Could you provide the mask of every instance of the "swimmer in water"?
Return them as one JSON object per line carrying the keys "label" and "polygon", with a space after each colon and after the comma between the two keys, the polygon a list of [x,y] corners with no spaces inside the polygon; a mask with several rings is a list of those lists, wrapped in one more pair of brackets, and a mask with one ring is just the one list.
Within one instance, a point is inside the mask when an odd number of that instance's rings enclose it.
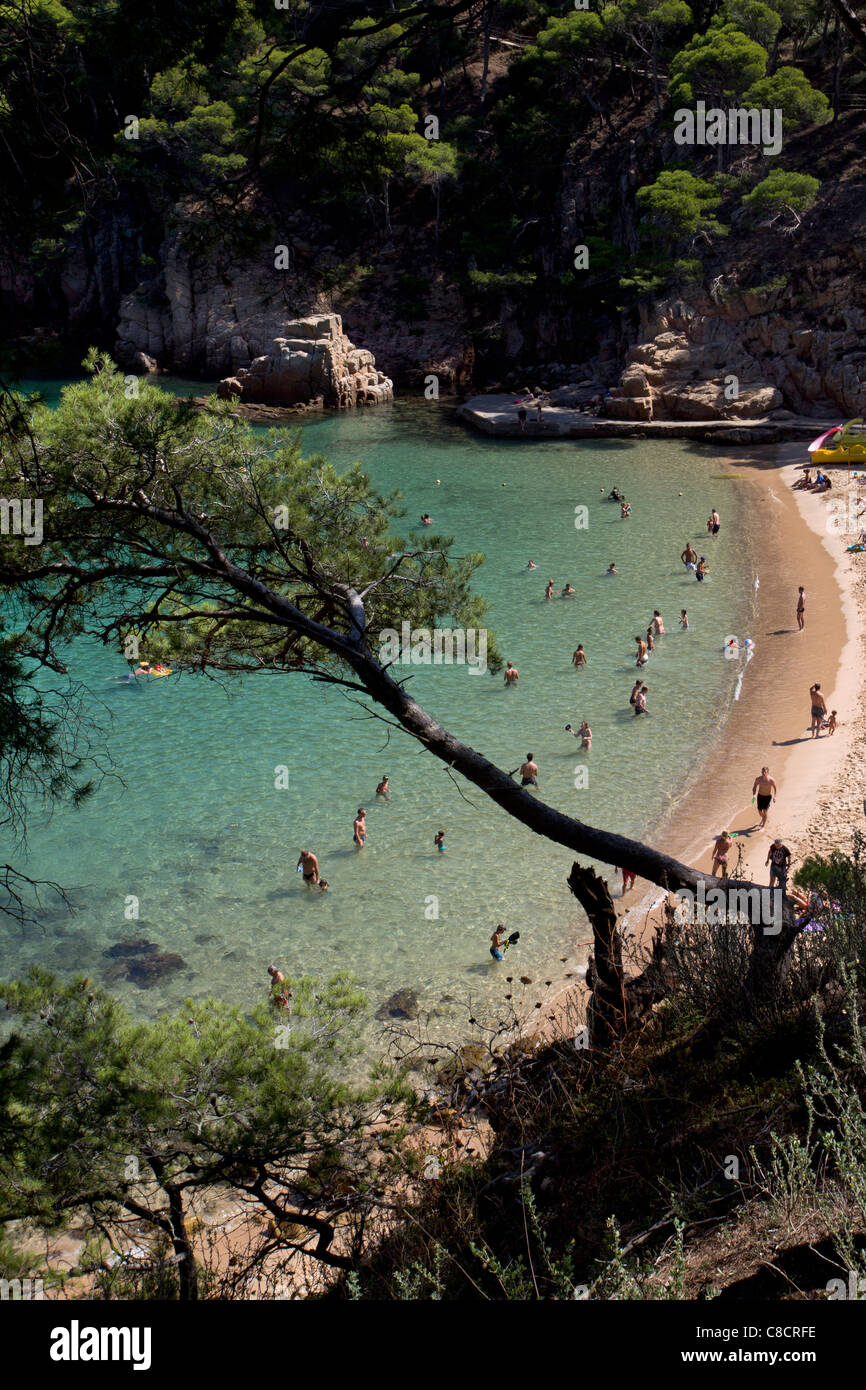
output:
{"label": "swimmer in water", "polygon": [[646,702],[646,697],[648,690],[648,686],[643,684],[635,697],[634,706],[635,716],[644,713],[648,713]]}
{"label": "swimmer in water", "polygon": [[434,844],[440,853],[444,852],[445,848],[445,831],[439,830],[434,837]]}
{"label": "swimmer in water", "polygon": [[621,518],[625,519],[630,516],[631,506],[624,498],[621,503]]}
{"label": "swimmer in water", "polygon": [[289,1007],[290,992],[286,987],[284,974],[276,967],[272,965],[266,968],[270,979],[270,1003],[275,1007],[284,1009]]}
{"label": "swimmer in water", "polygon": [[695,571],[695,577],[698,582],[702,582],[709,569],[705,558],[701,556]]}
{"label": "swimmer in water", "polygon": [[642,683],[641,677],[637,679],[630,696],[629,702],[632,707],[635,705],[637,697],[641,689]]}
{"label": "swimmer in water", "polygon": [[326,880],[322,879],[319,883],[319,888],[322,893],[326,893],[329,889],[329,885]]}
{"label": "swimmer in water", "polygon": [[316,856],[307,850],[301,850],[297,866],[302,868],[303,879],[308,888],[318,884],[320,879],[319,864]]}
{"label": "swimmer in water", "polygon": [[653,627],[651,626],[647,628],[646,640],[647,650],[651,653],[654,649],[654,640]]}
{"label": "swimmer in water", "polygon": [[359,849],[363,848],[367,838],[366,820],[365,822],[366,810],[362,807],[358,809],[357,816],[353,824],[353,839]]}
{"label": "swimmer in water", "polygon": [[521,776],[521,786],[523,787],[531,785],[537,787],[538,767],[534,762],[532,753],[528,753],[524,764],[518,769]]}
{"label": "swimmer in water", "polygon": [[390,789],[388,776],[384,776],[376,788],[376,795],[382,797],[388,802],[390,799]]}
{"label": "swimmer in water", "polygon": [[689,629],[689,622],[686,609],[682,609],[679,621],[680,627],[685,630]]}
{"label": "swimmer in water", "polygon": [[568,597],[576,595],[576,590],[568,582],[565,587],[561,591],[561,597]]}
{"label": "swimmer in water", "polygon": [[578,644],[572,658],[572,665],[576,668],[587,665],[587,659],[583,644]]}
{"label": "swimmer in water", "polygon": [[638,648],[637,652],[636,665],[641,666],[645,665],[647,661],[647,642],[638,635],[634,639],[637,644]]}
{"label": "swimmer in water", "polygon": [[581,723],[579,732],[582,740],[582,749],[591,750],[592,733],[587,721],[583,720]]}
{"label": "swimmer in water", "polygon": [[554,582],[551,577],[548,581],[546,588],[546,598],[549,602],[553,597],[554,587]]}
{"label": "swimmer in water", "polygon": [[659,610],[654,610],[654,613],[651,626],[654,628],[656,635],[665,635],[665,629]]}
{"label": "swimmer in water", "polygon": [[620,572],[616,569],[615,562],[611,562],[606,572],[609,575],[615,575]]}
{"label": "swimmer in water", "polygon": [[696,564],[698,557],[696,552],[691,546],[690,542],[687,542],[685,549],[681,554],[681,560],[687,568],[692,567]]}
{"label": "swimmer in water", "polygon": [[421,515],[421,524],[426,525],[432,525],[432,518],[426,512]]}
{"label": "swimmer in water", "polygon": [[529,560],[526,567],[527,570],[534,570],[538,567],[530,560]]}
{"label": "swimmer in water", "polygon": [[512,665],[511,661],[508,661],[504,675],[504,684],[508,687],[514,687],[519,679],[519,674],[516,668]]}
{"label": "swimmer in water", "polygon": [[491,937],[490,955],[496,960],[501,961],[504,959],[503,950],[505,943],[505,927],[500,923],[495,929]]}

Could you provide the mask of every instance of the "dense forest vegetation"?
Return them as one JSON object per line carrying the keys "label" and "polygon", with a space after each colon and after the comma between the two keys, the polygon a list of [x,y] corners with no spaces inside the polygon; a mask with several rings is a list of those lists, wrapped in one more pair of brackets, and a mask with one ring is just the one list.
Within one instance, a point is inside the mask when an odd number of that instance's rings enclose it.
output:
{"label": "dense forest vegetation", "polygon": [[[181,2],[138,7],[128,0],[20,0],[0,5],[0,145],[5,163],[0,205],[0,276],[13,330],[50,323],[111,348],[119,298],[143,281],[157,286],[165,239],[176,234],[206,275],[245,261],[271,263],[276,245],[287,248],[275,281],[289,303],[330,299],[337,311],[396,270],[392,316],[412,325],[431,315],[430,286],[441,276],[458,286],[478,359],[502,367],[504,315],[516,308],[523,322],[556,317],[572,359],[590,354],[604,329],[646,296],[711,278],[726,257],[757,228],[778,238],[796,230],[828,175],[839,178],[838,145],[866,106],[866,31],[851,6],[807,0],[624,0],[587,6],[530,0],[322,5],[300,0],[223,0],[205,10]],[[782,112],[780,146],[680,144],[675,112],[701,102]],[[94,270],[99,287],[70,315],[64,277],[75,254]],[[839,119],[840,139],[819,142],[820,127]]]}

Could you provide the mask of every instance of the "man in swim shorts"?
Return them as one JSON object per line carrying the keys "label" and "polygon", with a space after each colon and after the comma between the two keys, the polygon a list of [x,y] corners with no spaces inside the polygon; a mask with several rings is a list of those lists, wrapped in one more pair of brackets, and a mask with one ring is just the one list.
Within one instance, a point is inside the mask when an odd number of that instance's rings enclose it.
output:
{"label": "man in swim shorts", "polygon": [[490,954],[496,960],[501,962],[504,958],[503,949],[505,942],[505,929],[503,925],[499,924],[492,935],[491,940]]}
{"label": "man in swim shorts", "polygon": [[811,713],[811,734],[813,738],[820,736],[821,727],[826,716],[827,707],[825,698],[821,692],[820,683],[815,683],[810,689]]}
{"label": "man in swim shorts", "polygon": [[537,787],[538,767],[533,760],[533,755],[528,752],[525,763],[519,769],[521,777],[521,786],[533,785]]}
{"label": "man in swim shorts", "polygon": [[804,586],[799,586],[796,613],[798,628],[799,632],[804,629],[805,609],[805,595]]}
{"label": "man in swim shorts", "polygon": [[624,867],[620,871],[623,877],[622,895],[625,896],[626,894],[634,884],[636,877],[635,872]]}
{"label": "man in swim shorts", "polygon": [[353,824],[353,839],[359,849],[364,847],[367,836],[365,817],[366,813],[365,808],[358,808],[357,816]]}
{"label": "man in swim shorts", "polygon": [[685,548],[681,555],[681,561],[686,565],[695,565],[698,557],[696,552],[691,546],[688,541]]}
{"label": "man in swim shorts", "polygon": [[708,524],[708,531],[714,536],[718,535],[720,528],[720,517],[718,511],[713,507]]}
{"label": "man in swim shorts", "polygon": [[634,705],[635,716],[648,712],[646,705],[646,697],[648,690],[648,686],[644,683],[637,693],[635,698]]}
{"label": "man in swim shorts", "polygon": [[635,640],[638,646],[636,665],[643,666],[647,660],[647,644],[645,640],[639,636],[635,636]]}
{"label": "man in swim shorts", "polygon": [[316,856],[307,850],[301,850],[297,865],[302,867],[303,878],[305,883],[311,887],[318,883],[320,876],[318,860]]}
{"label": "man in swim shorts", "polygon": [[776,801],[777,785],[770,775],[768,767],[764,766],[753,783],[752,796],[757,796],[757,807],[760,817],[760,827],[765,829],[770,803]]}

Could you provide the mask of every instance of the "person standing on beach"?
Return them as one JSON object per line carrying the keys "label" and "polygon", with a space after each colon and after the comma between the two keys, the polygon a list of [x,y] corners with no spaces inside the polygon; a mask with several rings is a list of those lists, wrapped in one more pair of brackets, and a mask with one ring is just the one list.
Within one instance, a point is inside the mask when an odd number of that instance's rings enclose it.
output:
{"label": "person standing on beach", "polygon": [[622,896],[625,896],[626,894],[635,883],[636,875],[634,871],[622,867],[620,871],[623,877]]}
{"label": "person standing on beach", "polygon": [[777,785],[770,775],[768,767],[764,766],[753,784],[752,794],[753,800],[757,795],[757,807],[760,817],[760,828],[765,828],[770,804],[776,801]]}
{"label": "person standing on beach", "polygon": [[526,409],[521,405],[517,413],[518,420],[521,431],[525,431],[527,416]]}
{"label": "person standing on beach", "polygon": [[578,644],[572,658],[572,664],[577,668],[588,665],[586,654],[582,644]]}
{"label": "person standing on beach", "polygon": [[714,876],[728,876],[720,875],[720,871],[727,868],[728,854],[733,842],[730,833],[726,830],[716,838],[714,843],[712,867],[711,871]]}
{"label": "person standing on beach", "polygon": [[820,683],[814,683],[810,689],[811,713],[811,734],[813,738],[820,736],[821,727],[827,711],[826,701],[821,691]]}
{"label": "person standing on beach", "polygon": [[516,668],[513,666],[511,661],[508,661],[504,675],[504,684],[508,687],[515,686],[519,678],[519,674]]}
{"label": "person standing on beach", "polygon": [[772,888],[777,885],[784,891],[786,887],[791,858],[791,850],[783,844],[781,840],[775,839],[771,845],[764,865],[770,865],[769,887]]}
{"label": "person standing on beach", "polygon": [[798,628],[799,632],[804,629],[805,613],[805,595],[804,586],[799,586],[796,613]]}

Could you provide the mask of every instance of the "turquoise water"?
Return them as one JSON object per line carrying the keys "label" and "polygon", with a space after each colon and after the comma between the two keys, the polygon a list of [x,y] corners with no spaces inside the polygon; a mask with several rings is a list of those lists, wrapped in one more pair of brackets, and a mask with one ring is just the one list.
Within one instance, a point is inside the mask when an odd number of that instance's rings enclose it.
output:
{"label": "turquoise water", "polygon": [[[470,784],[455,785],[445,768],[406,736],[369,716],[352,698],[294,675],[233,682],[227,689],[200,676],[182,675],[127,687],[109,682],[126,664],[94,643],[75,648],[72,673],[90,687],[117,773],[80,812],[61,811],[31,828],[28,855],[8,849],[31,876],[59,880],[72,894],[77,912],[49,905],[40,931],[3,926],[5,974],[37,959],[51,968],[107,978],[106,949],[128,935],[142,936],[183,957],[189,969],[147,990],[114,979],[109,986],[140,1016],[207,993],[248,1005],[266,996],[266,965],[323,975],[350,967],[376,1007],[396,989],[413,988],[438,1029],[463,1028],[468,1010],[495,1011],[513,971],[537,986],[585,960],[586,924],[565,883],[573,856],[513,822]],[[303,427],[304,447],[343,465],[359,460],[382,491],[399,485],[412,521],[426,510],[462,551],[486,552],[477,585],[491,601],[490,625],[521,674],[518,689],[504,690],[502,678],[446,666],[410,669],[412,692],[445,726],[509,770],[531,751],[540,767],[540,794],[553,805],[600,826],[658,841],[659,826],[694,776],[730,705],[739,668],[721,655],[725,635],[747,632],[753,591],[746,510],[712,450],[679,442],[497,442],[466,432],[446,406],[397,402],[393,407],[316,419]],[[645,632],[655,607],[669,629],[644,669],[651,719],[635,719],[627,701],[635,678],[633,634]],[[332,891],[311,894],[294,871],[299,851],[314,849]],[[711,560],[711,581],[698,586],[677,558],[688,538]],[[488,956],[489,935],[498,921],[522,936],[502,967]],[[352,820],[360,804],[368,809],[369,842],[361,853],[352,844]],[[594,734],[587,754],[563,727],[586,717]],[[578,589],[575,599],[544,600],[547,577]],[[601,498],[615,483],[631,499],[631,518]],[[706,538],[705,519],[714,503],[722,512],[722,537]],[[569,661],[578,640],[588,651],[589,667],[575,672]],[[391,779],[392,801],[378,802],[374,790],[383,773]],[[288,789],[275,787],[275,768],[290,768]],[[578,506],[588,507],[587,529],[574,527]],[[691,630],[678,630],[680,608],[688,607]],[[123,916],[131,897],[138,898],[138,920]],[[444,855],[432,843],[439,828],[447,833]],[[621,574],[604,575],[612,559]]]}

